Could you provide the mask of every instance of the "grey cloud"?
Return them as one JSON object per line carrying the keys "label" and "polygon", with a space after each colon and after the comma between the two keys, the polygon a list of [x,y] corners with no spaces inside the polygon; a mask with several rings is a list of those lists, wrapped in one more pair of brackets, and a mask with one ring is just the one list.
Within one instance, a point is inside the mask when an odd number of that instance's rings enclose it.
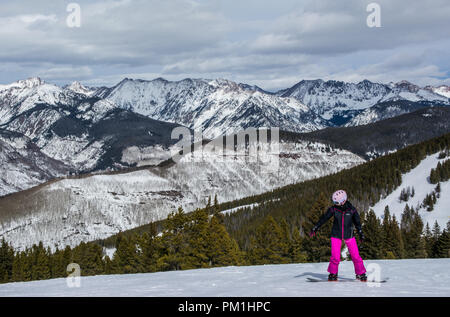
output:
{"label": "grey cloud", "polygon": [[[0,69],[9,69],[0,75],[1,81],[16,80],[18,76],[39,74],[46,79],[58,82],[73,80],[76,75],[90,83],[109,83],[130,74],[134,77],[160,76],[176,79],[187,77],[223,77],[272,89],[283,88],[300,80],[313,78],[357,80],[367,78],[372,80],[389,81],[402,76],[411,81],[445,82],[448,77],[448,60],[443,57],[449,54],[450,4],[447,0],[419,1],[396,1],[380,0],[382,28],[368,28],[365,23],[367,15],[366,5],[372,1],[351,0],[343,1],[298,1],[294,0],[272,1],[250,0],[237,3],[217,0],[172,0],[168,1],[120,0],[77,1],[82,9],[82,28],[68,28],[65,24],[67,2],[43,1],[10,2],[4,5],[0,14]],[[431,46],[435,56],[429,53]]]}

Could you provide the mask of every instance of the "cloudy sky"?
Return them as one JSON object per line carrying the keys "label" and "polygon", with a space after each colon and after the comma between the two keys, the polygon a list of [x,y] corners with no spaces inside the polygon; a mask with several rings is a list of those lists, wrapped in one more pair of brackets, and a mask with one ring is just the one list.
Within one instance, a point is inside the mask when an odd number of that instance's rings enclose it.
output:
{"label": "cloudy sky", "polygon": [[[267,90],[275,90],[288,87],[303,79],[330,79],[357,82],[364,79],[379,82],[406,80],[422,85],[450,84],[450,0],[444,0],[379,0],[375,1],[350,0],[162,0],[33,1],[0,1],[0,83],[7,83],[37,75],[49,82],[62,85],[77,80],[87,85],[114,85],[125,77],[147,79],[162,77],[173,81],[188,77],[201,78],[225,78],[245,83],[258,85]],[[367,4],[375,2],[380,6],[381,27],[367,27]],[[72,2],[77,3],[81,9],[81,27],[69,27],[67,5]]]}

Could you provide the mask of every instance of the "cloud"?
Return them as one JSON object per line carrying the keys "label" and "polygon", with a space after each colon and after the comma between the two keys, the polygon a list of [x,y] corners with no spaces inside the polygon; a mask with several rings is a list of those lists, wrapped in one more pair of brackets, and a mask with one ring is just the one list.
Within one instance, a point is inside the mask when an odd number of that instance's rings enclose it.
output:
{"label": "cloud", "polygon": [[38,70],[34,75],[43,77],[52,81],[65,80],[74,80],[80,81],[89,78],[93,73],[91,68],[87,66],[60,66],[56,67],[52,67],[47,69]]}
{"label": "cloud", "polygon": [[0,73],[0,81],[7,82],[36,74],[56,83],[63,83],[77,79],[93,83],[110,83],[131,74],[143,78],[153,75],[176,79],[187,77],[200,77],[209,78],[222,77],[258,85],[271,90],[285,87],[303,79],[328,78],[347,80],[371,79],[390,81],[401,76],[413,82],[448,82],[450,40],[448,36],[450,9],[449,0],[434,0],[432,4],[420,0],[406,1],[377,0],[381,7],[381,28],[368,28],[366,22],[368,0],[333,1],[329,0],[282,0],[278,1],[250,0],[238,3],[216,0],[115,0],[77,1],[81,8],[81,28],[69,28],[66,24],[66,2],[56,3],[49,0],[30,1],[3,3],[0,15],[0,69],[7,69],[6,73]]}

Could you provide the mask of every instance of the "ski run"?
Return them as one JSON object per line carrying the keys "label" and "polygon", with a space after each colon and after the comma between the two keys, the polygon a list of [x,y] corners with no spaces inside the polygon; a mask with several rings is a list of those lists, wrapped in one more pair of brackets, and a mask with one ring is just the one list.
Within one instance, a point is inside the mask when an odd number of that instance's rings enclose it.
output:
{"label": "ski run", "polygon": [[[144,297],[315,297],[319,296],[354,297],[376,297],[380,296],[399,297],[409,297],[450,296],[450,275],[448,271],[450,259],[408,259],[404,260],[366,260],[365,264],[370,280],[371,274],[376,278],[389,279],[387,283],[356,282],[352,283],[309,283],[306,278],[327,278],[327,263],[315,263],[230,267],[137,274],[111,275],[80,277],[79,287],[68,287],[77,285],[75,280],[61,278],[49,280],[4,284],[0,285],[0,296],[17,296],[32,297],[39,296],[52,297],[71,296],[96,297],[113,296],[126,297],[131,296]],[[343,279],[355,279],[352,261],[343,261],[340,265],[339,277]]]}

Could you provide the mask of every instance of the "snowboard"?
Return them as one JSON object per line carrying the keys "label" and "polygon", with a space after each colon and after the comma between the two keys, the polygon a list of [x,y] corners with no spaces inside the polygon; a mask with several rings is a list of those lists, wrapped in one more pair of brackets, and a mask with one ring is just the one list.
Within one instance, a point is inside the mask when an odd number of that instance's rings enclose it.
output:
{"label": "snowboard", "polygon": [[388,278],[378,281],[371,281],[361,282],[360,280],[354,279],[350,279],[346,278],[342,279],[338,279],[337,281],[328,281],[328,279],[326,278],[322,279],[318,278],[314,278],[308,277],[305,279],[309,282],[331,282],[329,283],[336,282],[350,282],[369,283],[384,283],[388,281]]}

